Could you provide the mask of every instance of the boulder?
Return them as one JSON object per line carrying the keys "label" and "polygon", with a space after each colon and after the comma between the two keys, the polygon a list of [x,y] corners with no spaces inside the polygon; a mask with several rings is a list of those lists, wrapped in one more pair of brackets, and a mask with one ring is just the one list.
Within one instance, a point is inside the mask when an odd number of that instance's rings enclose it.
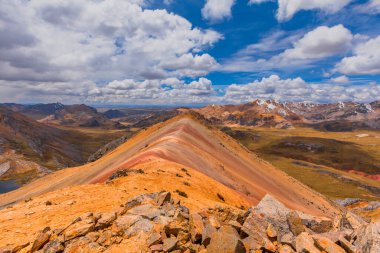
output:
{"label": "boulder", "polygon": [[115,233],[120,235],[124,233],[125,229],[126,231],[127,229],[138,221],[142,219],[140,216],[136,215],[125,215],[118,217],[113,223],[111,229],[111,231]]}
{"label": "boulder", "polygon": [[112,223],[117,217],[116,213],[114,212],[110,212],[112,213],[106,213],[102,214],[98,220],[97,221],[95,228],[98,229],[103,229],[110,226]]}
{"label": "boulder", "polygon": [[145,204],[141,205],[134,207],[127,211],[127,214],[132,215],[139,215],[147,219],[152,220],[157,217],[164,214],[163,210],[160,209],[156,206],[154,206],[150,204]]}
{"label": "boulder", "polygon": [[306,232],[302,232],[301,234],[296,237],[295,241],[296,247],[296,251],[299,252],[317,253],[321,253],[321,251],[314,245],[314,241],[312,237],[307,233]]}
{"label": "boulder", "polygon": [[162,252],[163,250],[163,244],[156,244],[149,247],[149,249],[153,252]]}
{"label": "boulder", "polygon": [[162,249],[164,252],[168,252],[174,249],[176,246],[178,242],[179,241],[175,238],[165,238],[167,239],[163,239],[163,245]]}
{"label": "boulder", "polygon": [[264,197],[254,209],[258,214],[263,214],[266,216],[280,220],[286,221],[286,217],[290,210],[284,205],[276,199],[270,195],[268,194],[264,196]]}
{"label": "boulder", "polygon": [[37,251],[38,250],[42,248],[49,240],[51,235],[51,231],[50,227],[46,227],[39,233],[33,243],[31,248],[31,252]]}
{"label": "boulder", "polygon": [[245,253],[246,251],[245,247],[243,243],[240,239],[239,235],[235,229],[231,226],[226,225],[221,227],[218,231],[213,233],[211,237],[210,243],[207,248],[207,252],[210,253]]}
{"label": "boulder", "polygon": [[64,235],[65,241],[68,241],[73,239],[87,234],[88,233],[93,231],[95,227],[95,224],[91,222],[89,224],[88,220],[82,220],[76,223],[75,223],[67,229],[64,231]]}
{"label": "boulder", "polygon": [[64,251],[64,247],[62,243],[63,242],[61,242],[57,240],[54,240],[49,242],[44,246],[43,251],[45,253],[55,253],[62,252]]}
{"label": "boulder", "polygon": [[158,206],[162,206],[165,203],[170,202],[171,198],[171,193],[169,192],[161,192],[159,193],[158,193],[155,199],[156,202]]}
{"label": "boulder", "polygon": [[162,239],[161,234],[159,233],[152,233],[149,237],[147,241],[147,243],[148,247],[161,243]]}
{"label": "boulder", "polygon": [[335,230],[340,231],[346,229],[352,230],[356,230],[363,226],[367,226],[365,225],[369,224],[360,217],[356,215],[351,212],[347,211],[348,212],[339,215],[335,217],[333,223],[333,228],[334,226]]}
{"label": "boulder", "polygon": [[154,194],[145,194],[134,197],[130,199],[125,203],[123,207],[119,212],[120,215],[122,215],[126,213],[130,209],[140,205],[154,202],[154,200],[153,200],[157,195],[157,193],[152,193]]}
{"label": "boulder", "polygon": [[270,238],[276,238],[277,236],[277,231],[272,224],[269,224],[266,231],[267,232],[267,236]]}
{"label": "boulder", "polygon": [[75,240],[74,240],[66,245],[64,252],[65,253],[71,253],[84,252],[99,253],[104,251],[104,247],[100,246],[99,244],[95,242],[90,242],[86,237],[82,237]]}
{"label": "boulder", "polygon": [[[289,226],[287,222],[287,216],[292,211],[284,205],[273,197],[267,194],[259,203],[255,208],[254,206],[252,213],[256,213],[258,217],[267,222],[272,224],[276,228],[278,235],[286,234],[290,232]],[[261,221],[258,227],[265,225],[264,228],[268,227]],[[247,217],[246,222],[249,217]]]}
{"label": "boulder", "polygon": [[314,235],[313,238],[318,248],[327,253],[345,253],[345,250],[327,238],[322,236],[316,235]]}
{"label": "boulder", "polygon": [[294,248],[295,248],[295,238],[292,233],[288,233],[278,236],[278,242],[282,244],[288,245]]}
{"label": "boulder", "polygon": [[150,220],[144,219],[140,219],[132,225],[126,230],[124,232],[124,236],[128,238],[129,238],[141,233],[147,233],[153,230],[154,226],[154,225]]}
{"label": "boulder", "polygon": [[102,232],[101,234],[97,241],[97,243],[98,243],[103,246],[109,246],[113,243],[112,236],[112,232],[109,230]]}
{"label": "boulder", "polygon": [[357,239],[354,241],[354,245],[359,252],[368,253],[376,253],[380,252],[380,222],[373,222],[366,226],[361,227],[361,228],[356,230],[355,232],[354,239]]}
{"label": "boulder", "polygon": [[293,211],[292,211],[287,214],[287,222],[289,226],[290,230],[293,234],[293,235],[297,236],[303,232],[306,232],[306,230],[302,222],[302,221],[297,212]]}
{"label": "boulder", "polygon": [[265,237],[267,233],[266,229],[269,225],[269,222],[263,217],[266,217],[261,214],[259,214],[254,211],[252,211],[248,216],[242,226],[241,231],[246,234],[248,235],[259,234],[263,237]]}
{"label": "boulder", "polygon": [[189,221],[182,217],[178,217],[178,218],[172,221],[168,224],[165,227],[165,231],[167,235],[168,236],[172,235],[176,237],[179,233],[181,231],[185,232],[189,232],[190,228]]}
{"label": "boulder", "polygon": [[295,253],[295,251],[288,245],[281,245],[278,250],[278,253]]}
{"label": "boulder", "polygon": [[204,226],[203,220],[201,216],[200,215],[196,213],[192,213],[190,216],[190,221],[189,219],[190,225],[190,231],[191,237],[193,242],[200,241],[202,238],[202,233],[205,227]]}
{"label": "boulder", "polygon": [[209,245],[212,235],[218,231],[210,224],[206,224],[204,229],[202,233],[202,239],[201,241],[202,245],[207,246]]}

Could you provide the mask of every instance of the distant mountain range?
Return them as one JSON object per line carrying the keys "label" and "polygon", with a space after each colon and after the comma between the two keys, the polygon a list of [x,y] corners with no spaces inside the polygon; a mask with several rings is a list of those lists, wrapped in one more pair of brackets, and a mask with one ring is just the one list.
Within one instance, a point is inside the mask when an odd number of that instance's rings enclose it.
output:
{"label": "distant mountain range", "polygon": [[318,128],[322,130],[335,131],[349,131],[357,128],[380,129],[380,102],[378,101],[366,104],[364,103],[344,102],[329,104],[296,103],[292,102],[283,103],[272,100],[256,100],[250,103],[239,105],[211,105],[197,109],[193,109],[215,124],[232,125],[238,125],[264,127],[289,128],[299,125],[307,125]]}
{"label": "distant mountain range", "polygon": [[[116,138],[120,137],[122,133],[113,135],[99,134],[95,135],[90,133],[79,132],[74,129],[68,129],[40,122],[26,116],[25,113],[35,117],[39,114],[41,118],[43,113],[55,113],[52,109],[58,104],[51,104],[47,105],[42,105],[26,107],[13,104],[11,108],[0,105],[0,180],[5,179],[16,179],[22,182],[26,182],[46,173],[50,169],[54,170],[67,167],[76,166],[85,163],[90,155],[103,145]],[[69,110],[57,106],[55,114],[59,115]],[[83,108],[83,106],[74,107],[70,105],[69,109],[78,108]],[[24,115],[16,111],[21,109]],[[107,124],[110,126],[114,123],[111,121]],[[78,110],[79,114],[85,110]],[[72,115],[77,115],[74,111]],[[96,113],[92,112],[97,118]],[[72,125],[78,124],[78,121]]]}
{"label": "distant mountain range", "polygon": [[75,105],[64,105],[60,103],[53,103],[49,104],[22,105],[18,104],[2,104],[13,111],[20,113],[28,117],[39,121],[40,122],[65,126],[80,127],[96,127],[108,129],[113,129],[124,128],[120,123],[109,120],[104,114],[98,113],[96,109],[89,106],[83,104]]}

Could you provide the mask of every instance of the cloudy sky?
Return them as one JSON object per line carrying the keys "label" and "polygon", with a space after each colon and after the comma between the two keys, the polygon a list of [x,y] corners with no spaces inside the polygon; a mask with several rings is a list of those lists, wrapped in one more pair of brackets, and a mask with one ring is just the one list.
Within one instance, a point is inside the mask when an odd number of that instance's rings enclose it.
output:
{"label": "cloudy sky", "polygon": [[165,0],[0,0],[0,102],[14,102],[23,103],[50,102],[102,104],[149,105],[197,105],[213,103],[244,103],[258,98],[285,101],[303,101],[324,103],[342,101],[367,102],[380,99],[380,0],[195,0],[189,1]]}

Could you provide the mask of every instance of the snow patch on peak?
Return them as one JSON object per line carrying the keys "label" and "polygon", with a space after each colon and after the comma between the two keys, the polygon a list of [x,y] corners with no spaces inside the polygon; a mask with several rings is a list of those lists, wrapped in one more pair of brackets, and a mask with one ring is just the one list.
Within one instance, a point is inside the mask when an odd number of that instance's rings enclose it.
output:
{"label": "snow patch on peak", "polygon": [[368,112],[373,112],[373,109],[371,105],[369,104],[364,104],[365,107]]}
{"label": "snow patch on peak", "polygon": [[267,108],[270,110],[274,110],[276,107],[274,104],[270,103],[268,105],[267,103]]}

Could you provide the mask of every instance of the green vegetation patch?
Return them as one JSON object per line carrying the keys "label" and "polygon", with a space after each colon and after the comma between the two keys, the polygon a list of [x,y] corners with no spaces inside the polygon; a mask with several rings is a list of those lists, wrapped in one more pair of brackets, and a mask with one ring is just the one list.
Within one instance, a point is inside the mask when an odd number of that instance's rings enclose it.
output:
{"label": "green vegetation patch", "polygon": [[377,174],[380,170],[380,166],[375,163],[375,158],[365,151],[361,150],[359,146],[353,143],[340,141],[332,139],[328,139],[311,137],[289,137],[274,141],[263,147],[258,150],[259,153],[268,155],[268,154],[280,156],[327,166],[343,170],[356,170],[365,172],[369,174]]}

